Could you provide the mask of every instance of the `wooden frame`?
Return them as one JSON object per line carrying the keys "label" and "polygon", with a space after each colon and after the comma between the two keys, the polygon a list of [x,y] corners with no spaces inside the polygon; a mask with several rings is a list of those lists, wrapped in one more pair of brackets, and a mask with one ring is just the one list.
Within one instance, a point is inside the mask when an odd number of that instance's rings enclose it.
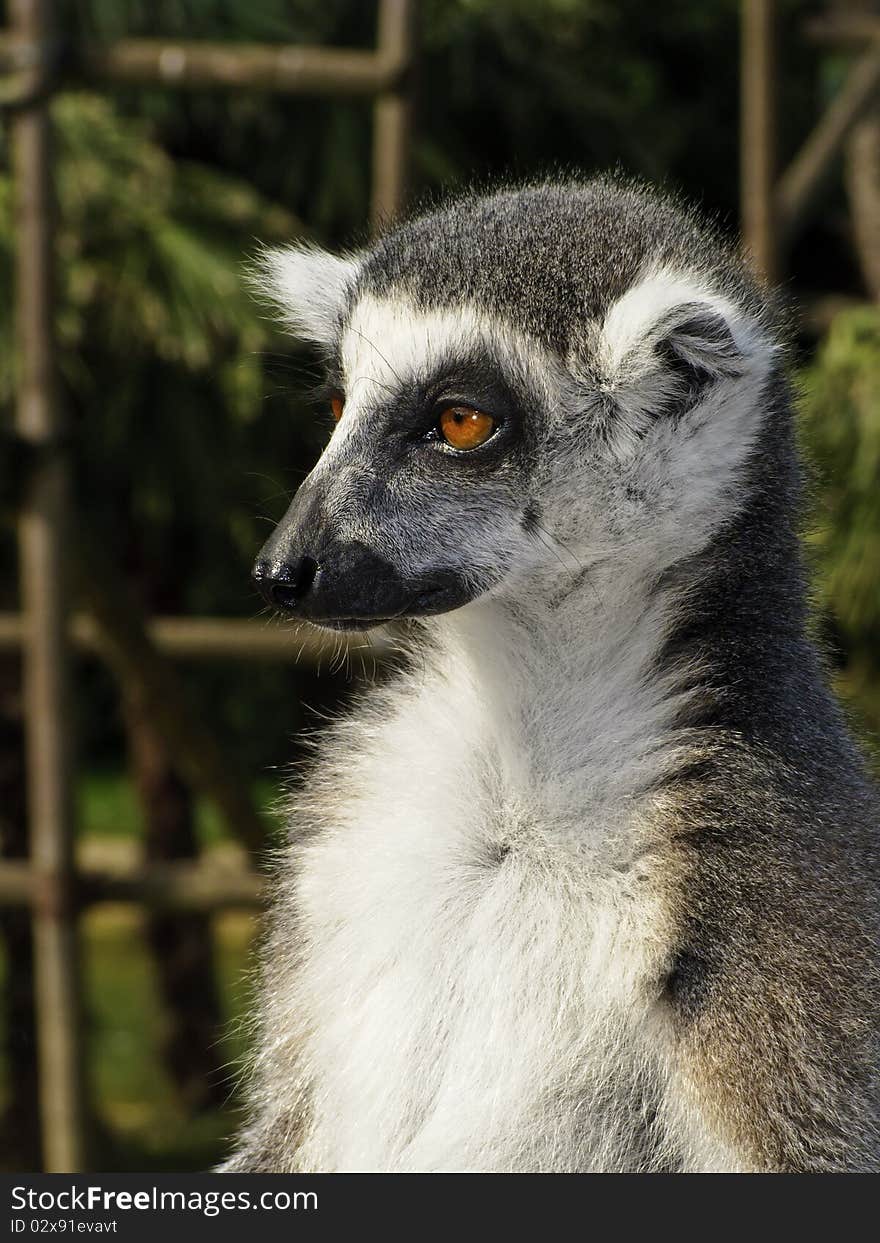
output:
{"label": "wooden frame", "polygon": [[743,239],[757,267],[770,284],[782,278],[785,253],[806,222],[834,169],[855,126],[880,99],[880,18],[868,15],[829,14],[807,21],[804,31],[810,40],[849,48],[863,46],[843,85],[787,168],[776,176],[776,114],[775,85],[777,73],[774,0],[742,0],[741,77],[741,214]]}

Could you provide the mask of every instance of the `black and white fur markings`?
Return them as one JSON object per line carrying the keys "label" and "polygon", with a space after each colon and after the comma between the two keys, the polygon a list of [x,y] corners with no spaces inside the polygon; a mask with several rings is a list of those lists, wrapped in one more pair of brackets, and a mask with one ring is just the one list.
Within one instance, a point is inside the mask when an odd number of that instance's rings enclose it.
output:
{"label": "black and white fur markings", "polygon": [[[809,640],[797,537],[799,478],[780,351],[768,304],[735,258],[685,210],[646,190],[602,182],[528,187],[469,199],[402,225],[366,253],[342,258],[295,248],[265,255],[262,278],[292,329],[321,347],[346,406],[325,452],[261,557],[263,579],[287,585],[290,611],[333,625],[368,626],[389,615],[419,616],[416,660],[326,735],[305,787],[292,797],[290,850],[281,869],[261,980],[258,1043],[248,1086],[250,1114],[227,1170],[757,1171],[878,1169],[878,805]],[[438,408],[461,401],[496,418],[496,434],[472,452],[453,452],[434,435]]]}

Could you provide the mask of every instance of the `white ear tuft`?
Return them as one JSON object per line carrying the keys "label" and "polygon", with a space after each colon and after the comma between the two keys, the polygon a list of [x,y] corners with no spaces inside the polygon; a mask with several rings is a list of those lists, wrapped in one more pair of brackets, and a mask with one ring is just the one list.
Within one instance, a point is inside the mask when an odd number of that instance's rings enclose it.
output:
{"label": "white ear tuft", "polygon": [[775,346],[757,321],[722,294],[701,286],[696,278],[661,267],[646,275],[612,304],[595,336],[593,372],[604,394],[603,426],[607,426],[610,441],[624,455],[631,452],[648,430],[669,415],[675,423],[711,398],[713,409],[730,389],[725,383],[748,376],[752,378],[751,390],[756,392],[768,369]]}
{"label": "white ear tuft", "polygon": [[354,256],[337,256],[310,244],[293,244],[278,248],[263,248],[258,254],[252,268],[251,280],[258,293],[277,308],[285,326],[300,338],[326,347],[333,344],[344,312],[347,294],[357,277],[358,263]]}
{"label": "white ear tuft", "polygon": [[746,322],[725,297],[700,288],[692,279],[660,268],[633,286],[610,307],[600,331],[599,362],[605,378],[613,382],[626,376],[633,377],[651,365],[656,348],[665,342],[676,355],[713,375],[735,374],[758,345],[756,326]]}

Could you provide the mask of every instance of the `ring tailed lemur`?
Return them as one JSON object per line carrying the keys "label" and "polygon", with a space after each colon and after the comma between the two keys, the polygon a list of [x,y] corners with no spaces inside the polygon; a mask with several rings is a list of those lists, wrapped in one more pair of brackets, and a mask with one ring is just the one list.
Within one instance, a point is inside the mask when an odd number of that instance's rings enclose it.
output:
{"label": "ring tailed lemur", "polygon": [[296,246],[265,255],[262,275],[291,328],[325,352],[335,427],[326,450],[257,560],[256,579],[275,607],[331,628],[366,629],[390,618],[416,618],[411,664],[331,730],[293,807],[293,840],[281,874],[262,975],[260,1034],[250,1085],[250,1118],[225,1169],[292,1171],[829,1171],[878,1169],[878,805],[809,636],[797,532],[799,477],[782,356],[766,298],[720,241],[677,204],[635,186],[598,181],[519,188],[468,199],[401,225],[367,251],[342,258]]}

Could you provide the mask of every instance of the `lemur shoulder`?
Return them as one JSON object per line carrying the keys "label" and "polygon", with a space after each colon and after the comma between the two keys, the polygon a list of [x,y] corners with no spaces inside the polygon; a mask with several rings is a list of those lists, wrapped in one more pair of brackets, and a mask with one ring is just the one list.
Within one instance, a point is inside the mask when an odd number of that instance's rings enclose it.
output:
{"label": "lemur shoulder", "polygon": [[878,1017],[878,801],[811,642],[798,537],[800,481],[783,353],[769,301],[740,260],[685,208],[644,188],[602,180],[511,189],[465,199],[402,224],[364,252],[338,257],[304,246],[266,253],[262,276],[290,329],[323,351],[336,426],[323,454],[259,557],[255,577],[276,608],[334,629],[367,629],[393,618],[413,618],[410,662],[325,734],[307,780],[291,799],[291,844],[281,867],[262,971],[258,1044],[248,1084],[249,1120],[225,1169],[295,1171],[832,1171],[880,1169]]}

